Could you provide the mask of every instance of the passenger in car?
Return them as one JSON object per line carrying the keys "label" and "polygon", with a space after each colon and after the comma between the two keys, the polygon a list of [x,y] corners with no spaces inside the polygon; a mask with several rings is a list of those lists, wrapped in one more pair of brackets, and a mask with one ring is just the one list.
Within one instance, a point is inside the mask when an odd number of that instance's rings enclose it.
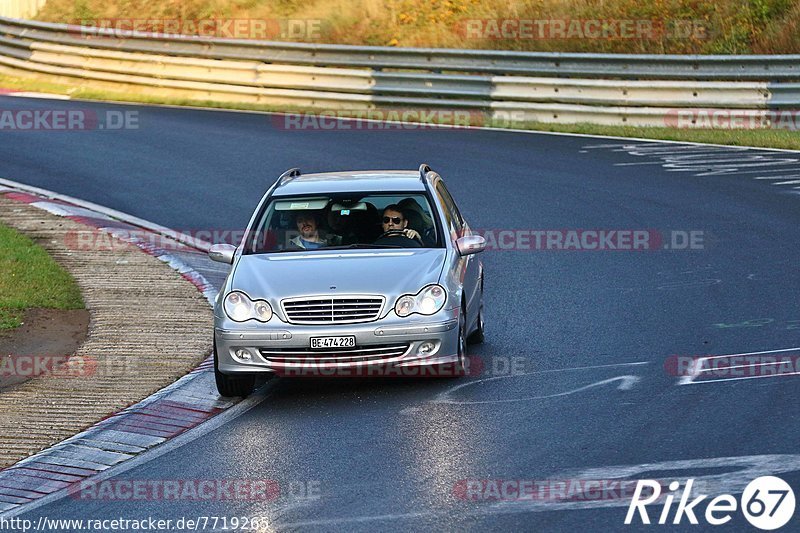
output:
{"label": "passenger in car", "polygon": [[303,249],[316,249],[328,246],[328,241],[320,237],[318,218],[315,213],[308,211],[300,211],[295,217],[295,222],[299,235],[289,240],[290,245],[296,247]]}

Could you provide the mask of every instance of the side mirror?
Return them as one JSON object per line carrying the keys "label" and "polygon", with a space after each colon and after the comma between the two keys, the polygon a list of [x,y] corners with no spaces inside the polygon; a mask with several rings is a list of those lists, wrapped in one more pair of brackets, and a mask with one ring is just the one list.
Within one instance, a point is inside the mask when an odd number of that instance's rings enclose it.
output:
{"label": "side mirror", "polygon": [[460,255],[463,256],[474,254],[484,251],[486,245],[486,241],[482,236],[476,235],[462,237],[456,240],[456,246]]}
{"label": "side mirror", "polygon": [[215,244],[210,247],[208,253],[209,258],[214,261],[223,263],[232,264],[233,262],[234,255],[237,249],[236,247],[230,244]]}

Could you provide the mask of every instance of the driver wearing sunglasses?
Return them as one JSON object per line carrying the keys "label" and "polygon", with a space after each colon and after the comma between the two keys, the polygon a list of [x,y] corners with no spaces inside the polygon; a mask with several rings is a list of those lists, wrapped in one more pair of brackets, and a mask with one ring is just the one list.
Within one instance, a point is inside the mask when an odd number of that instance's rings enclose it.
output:
{"label": "driver wearing sunglasses", "polygon": [[397,204],[393,204],[386,207],[383,212],[382,219],[382,228],[384,233],[379,240],[389,237],[401,238],[405,238],[413,242],[412,246],[420,246],[421,242],[421,238],[418,232],[412,229],[407,227],[408,221],[405,217],[401,208]]}

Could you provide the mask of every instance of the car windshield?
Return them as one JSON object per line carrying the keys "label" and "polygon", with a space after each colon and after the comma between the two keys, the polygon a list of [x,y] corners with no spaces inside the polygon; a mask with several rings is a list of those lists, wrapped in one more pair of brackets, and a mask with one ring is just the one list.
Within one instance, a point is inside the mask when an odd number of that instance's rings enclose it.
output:
{"label": "car windshield", "polygon": [[252,254],[292,251],[309,251],[356,248],[380,249],[385,248],[439,248],[443,246],[438,227],[428,197],[423,193],[338,193],[296,197],[274,197],[262,211],[247,244],[245,253]]}

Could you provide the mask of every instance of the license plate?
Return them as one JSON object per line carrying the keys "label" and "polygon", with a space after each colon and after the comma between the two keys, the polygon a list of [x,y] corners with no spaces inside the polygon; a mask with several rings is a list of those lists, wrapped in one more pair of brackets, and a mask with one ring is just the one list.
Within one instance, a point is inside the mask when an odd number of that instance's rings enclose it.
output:
{"label": "license plate", "polygon": [[338,336],[316,337],[311,337],[310,341],[311,343],[311,349],[343,348],[351,348],[356,346],[356,337],[351,335],[352,336]]}

